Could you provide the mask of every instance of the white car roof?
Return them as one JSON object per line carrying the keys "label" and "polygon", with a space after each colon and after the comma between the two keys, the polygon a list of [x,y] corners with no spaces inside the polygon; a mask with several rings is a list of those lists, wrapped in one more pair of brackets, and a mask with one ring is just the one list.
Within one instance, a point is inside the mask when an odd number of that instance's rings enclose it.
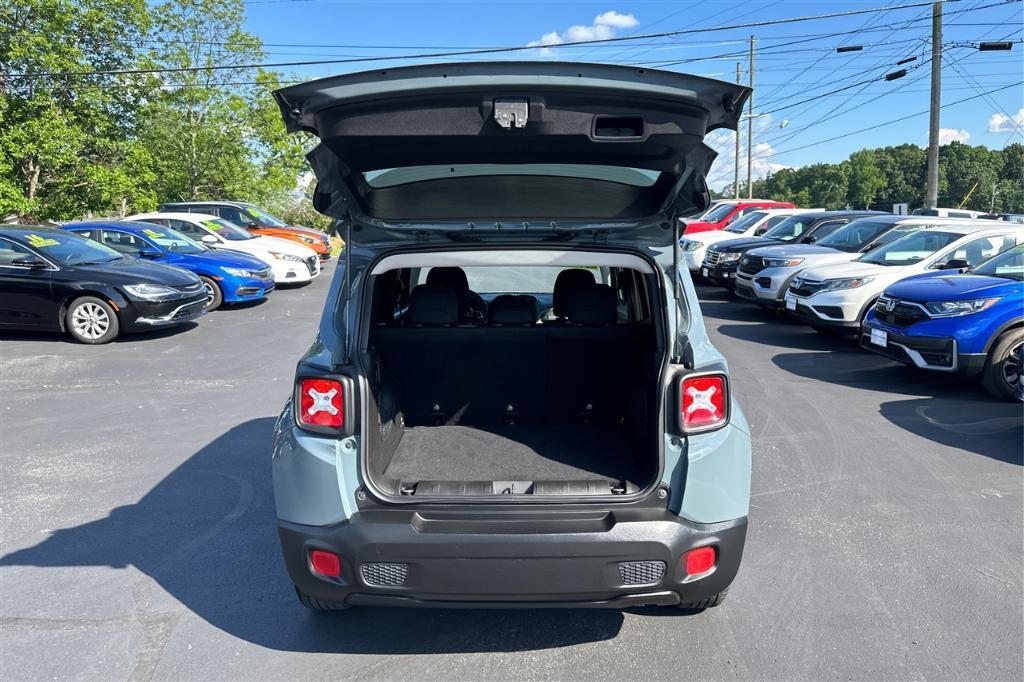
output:
{"label": "white car roof", "polygon": [[195,223],[210,220],[222,220],[217,216],[208,214],[181,212],[152,212],[127,217],[126,220],[144,220],[147,218],[160,218],[177,219]]}
{"label": "white car roof", "polygon": [[[982,232],[1004,233],[1007,231],[1024,230],[1024,225],[1008,223],[1002,221],[982,220],[951,219],[939,218],[941,223],[926,229],[964,235]],[[935,222],[936,217],[932,216],[930,221],[926,220],[920,222]],[[898,224],[908,224],[902,221]]]}

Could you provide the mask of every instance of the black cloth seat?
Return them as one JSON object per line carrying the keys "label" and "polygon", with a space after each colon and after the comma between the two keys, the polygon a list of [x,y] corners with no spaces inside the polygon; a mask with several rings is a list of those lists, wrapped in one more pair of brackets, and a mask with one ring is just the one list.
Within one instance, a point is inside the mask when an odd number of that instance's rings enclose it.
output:
{"label": "black cloth seat", "polygon": [[487,305],[483,298],[469,288],[468,279],[463,269],[458,267],[432,267],[427,274],[427,284],[447,286],[457,293],[459,305],[459,322],[483,324],[487,319]]}

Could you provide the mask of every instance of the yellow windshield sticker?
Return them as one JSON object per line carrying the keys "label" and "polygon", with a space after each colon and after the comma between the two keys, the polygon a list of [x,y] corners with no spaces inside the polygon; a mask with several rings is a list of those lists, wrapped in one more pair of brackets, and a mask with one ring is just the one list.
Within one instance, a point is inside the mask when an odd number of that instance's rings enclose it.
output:
{"label": "yellow windshield sticker", "polygon": [[263,216],[262,212],[258,210],[253,208],[249,208],[248,211],[251,216],[256,217],[258,218]]}
{"label": "yellow windshield sticker", "polygon": [[154,230],[148,228],[143,230],[144,234],[150,237],[155,239],[165,237],[165,233],[158,232]]}
{"label": "yellow windshield sticker", "polygon": [[47,238],[34,234],[30,234],[26,236],[29,244],[34,247],[42,247],[55,246],[60,244],[59,241],[51,238]]}
{"label": "yellow windshield sticker", "polygon": [[214,230],[219,230],[223,229],[223,226],[214,221],[204,221],[203,224],[208,228]]}

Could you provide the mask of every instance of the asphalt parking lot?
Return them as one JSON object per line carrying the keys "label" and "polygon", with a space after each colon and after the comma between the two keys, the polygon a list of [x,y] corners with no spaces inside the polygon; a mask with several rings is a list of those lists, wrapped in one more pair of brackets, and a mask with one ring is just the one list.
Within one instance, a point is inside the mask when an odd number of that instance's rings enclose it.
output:
{"label": "asphalt parking lot", "polygon": [[733,383],[754,430],[754,470],[750,533],[743,567],[725,606],[694,615],[673,610],[593,611],[428,611],[368,609],[317,615],[298,605],[284,571],[275,534],[269,463],[271,426],[290,388],[294,364],[313,336],[333,266],[305,288],[278,291],[263,304],[211,313],[191,329],[124,338],[103,347],[80,346],[55,335],[0,335],[0,515],[0,679],[612,678],[942,678],[1013,679],[1022,677],[1022,428],[1021,407],[996,402],[975,385],[915,372],[732,299],[721,289],[700,289],[710,336],[730,362]]}

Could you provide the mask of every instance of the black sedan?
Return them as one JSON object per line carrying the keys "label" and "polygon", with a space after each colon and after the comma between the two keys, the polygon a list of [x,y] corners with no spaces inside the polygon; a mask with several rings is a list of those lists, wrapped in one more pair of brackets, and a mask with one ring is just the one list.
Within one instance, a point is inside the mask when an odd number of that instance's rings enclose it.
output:
{"label": "black sedan", "polygon": [[719,285],[732,289],[735,285],[736,272],[742,255],[752,249],[775,244],[811,244],[823,238],[853,220],[874,215],[885,215],[876,211],[811,211],[790,216],[770,229],[760,237],[748,237],[718,242],[709,247],[700,269],[701,276]]}
{"label": "black sedan", "polygon": [[194,274],[181,269],[127,257],[104,245],[72,233],[44,227],[12,225],[0,227],[0,328],[65,331],[78,341],[89,344],[99,344],[111,341],[121,332],[139,332],[192,320],[206,313],[207,297],[201,281]]}

